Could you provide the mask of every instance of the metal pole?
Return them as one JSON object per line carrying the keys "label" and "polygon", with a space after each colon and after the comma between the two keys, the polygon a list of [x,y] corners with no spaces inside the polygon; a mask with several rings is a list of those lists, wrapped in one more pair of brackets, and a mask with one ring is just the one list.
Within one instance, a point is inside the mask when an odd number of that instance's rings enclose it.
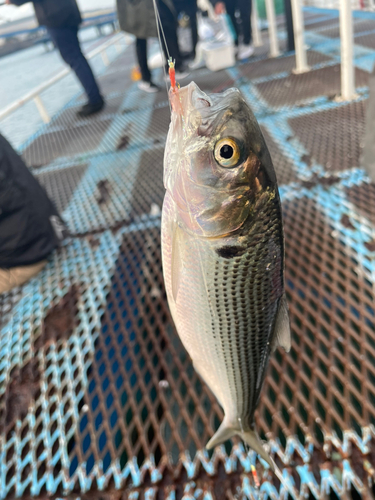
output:
{"label": "metal pole", "polygon": [[267,17],[268,22],[268,26],[270,45],[270,57],[276,57],[280,55],[278,44],[276,24],[276,20],[274,4],[273,0],[265,0]]}
{"label": "metal pole", "polygon": [[39,95],[38,95],[34,97],[34,101],[38,109],[40,115],[44,123],[49,123],[50,121],[50,117]]}
{"label": "metal pole", "polygon": [[369,79],[369,97],[366,103],[366,119],[365,136],[364,147],[360,164],[366,171],[372,182],[375,182],[375,63]]}
{"label": "metal pole", "polygon": [[292,12],[293,16],[294,36],[295,43],[296,61],[296,67],[294,73],[298,74],[306,72],[310,69],[307,63],[307,59],[306,50],[304,39],[304,26],[300,0],[291,0]]}
{"label": "metal pole", "polygon": [[340,0],[340,28],[341,50],[341,100],[352,100],[355,96],[355,82],[353,60],[353,32],[352,19],[351,2],[348,0]]}
{"label": "metal pole", "polygon": [[291,0],[284,0],[285,17],[288,37],[288,51],[294,51],[295,49],[294,37],[293,20],[292,15]]}
{"label": "metal pole", "polygon": [[254,0],[252,3],[251,23],[252,27],[253,43],[254,47],[258,47],[263,45],[263,44],[259,27],[258,17],[257,4],[256,0]]}

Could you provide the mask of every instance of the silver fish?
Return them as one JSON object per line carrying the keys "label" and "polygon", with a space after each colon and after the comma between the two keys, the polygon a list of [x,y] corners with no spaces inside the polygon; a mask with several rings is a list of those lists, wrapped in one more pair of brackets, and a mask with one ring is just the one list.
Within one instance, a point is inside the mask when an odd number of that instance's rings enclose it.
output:
{"label": "silver fish", "polygon": [[258,403],[270,355],[279,344],[288,352],[290,348],[290,330],[287,304],[284,291],[284,241],[280,201],[276,177],[270,156],[258,124],[251,110],[237,89],[230,89],[221,94],[205,95],[194,82],[171,95],[172,117],[166,145],[164,161],[164,183],[166,190],[162,214],[162,248],[163,270],[169,306],[179,335],[197,371],[210,388],[223,408],[225,416],[219,428],[207,445],[210,449],[237,434],[274,469],[274,463],[264,447],[254,427],[254,413]]}

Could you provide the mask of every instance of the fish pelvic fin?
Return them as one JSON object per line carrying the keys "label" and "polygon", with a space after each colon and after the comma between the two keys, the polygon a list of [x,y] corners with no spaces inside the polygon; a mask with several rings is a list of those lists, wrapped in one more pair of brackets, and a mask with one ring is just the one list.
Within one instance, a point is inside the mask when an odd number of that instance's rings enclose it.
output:
{"label": "fish pelvic fin", "polygon": [[284,293],[280,299],[279,305],[278,309],[275,323],[275,327],[274,338],[272,346],[272,352],[274,352],[278,346],[282,347],[286,352],[289,352],[291,347],[291,334],[290,327],[288,306],[286,297]]}
{"label": "fish pelvic fin", "polygon": [[222,423],[214,435],[207,444],[206,447],[207,449],[211,449],[223,443],[235,435],[237,435],[242,438],[244,442],[250,446],[259,456],[267,462],[271,469],[271,470],[275,472],[276,466],[273,460],[268,453],[264,447],[258,433],[254,430],[241,431],[240,429],[236,429],[228,425],[228,423],[225,418]]}

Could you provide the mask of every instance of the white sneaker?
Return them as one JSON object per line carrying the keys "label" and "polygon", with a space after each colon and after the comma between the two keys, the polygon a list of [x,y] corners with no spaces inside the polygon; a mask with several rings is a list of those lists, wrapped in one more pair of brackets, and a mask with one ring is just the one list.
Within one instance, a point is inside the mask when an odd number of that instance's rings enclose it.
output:
{"label": "white sneaker", "polygon": [[159,91],[160,90],[159,87],[152,82],[139,81],[138,86],[139,89],[148,93],[155,93]]}
{"label": "white sneaker", "polygon": [[254,47],[251,45],[243,45],[241,44],[238,49],[238,51],[237,56],[239,60],[243,60],[248,58],[253,55],[254,51]]}

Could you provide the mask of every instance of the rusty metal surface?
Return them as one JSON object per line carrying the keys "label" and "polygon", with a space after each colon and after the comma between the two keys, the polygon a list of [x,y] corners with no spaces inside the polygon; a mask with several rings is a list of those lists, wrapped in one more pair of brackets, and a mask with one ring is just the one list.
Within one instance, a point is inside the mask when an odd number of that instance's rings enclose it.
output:
{"label": "rusty metal surface", "polygon": [[[74,115],[80,96],[23,148],[23,155],[64,216],[71,235],[51,257],[46,269],[28,284],[0,297],[0,498],[70,498],[114,500],[203,500],[371,498],[375,496],[375,189],[359,166],[367,93],[362,87],[356,102],[349,104],[333,101],[332,94],[339,92],[337,55],[309,51],[310,74],[292,76],[293,56],[260,60],[214,74],[201,69],[190,76],[206,91],[220,91],[234,84],[240,88],[258,118],[275,166],[281,192],[286,244],[286,290],[291,312],[292,350],[288,355],[279,350],[272,357],[255,422],[283,475],[283,483],[236,439],[208,454],[203,447],[222,419],[222,409],[196,373],[175,331],[165,297],[160,254],[160,211],[164,192],[162,178],[164,143],[170,120],[165,90],[155,95],[144,95],[124,76],[135,59],[132,51],[119,58],[103,76],[110,102],[107,111],[81,124]],[[305,16],[311,31],[338,22],[334,17],[321,21],[321,14]],[[368,75],[359,69],[357,86],[365,87]],[[256,467],[261,488],[254,483],[252,467]]]}
{"label": "rusty metal surface", "polygon": [[[256,86],[262,98],[265,99],[270,106],[290,106],[303,101],[322,95],[334,97],[340,93],[340,65],[329,66],[313,70],[307,73],[297,75],[291,74],[286,77],[279,80],[272,80],[256,84]],[[361,87],[367,85],[368,81],[368,73],[356,68],[356,86]]]}
{"label": "rusty metal surface", "polygon": [[329,171],[341,171],[359,165],[360,156],[362,151],[363,145],[365,126],[365,101],[360,101],[336,108],[308,114],[290,119],[289,123],[295,134],[307,150],[312,158],[318,163],[323,165]]}

